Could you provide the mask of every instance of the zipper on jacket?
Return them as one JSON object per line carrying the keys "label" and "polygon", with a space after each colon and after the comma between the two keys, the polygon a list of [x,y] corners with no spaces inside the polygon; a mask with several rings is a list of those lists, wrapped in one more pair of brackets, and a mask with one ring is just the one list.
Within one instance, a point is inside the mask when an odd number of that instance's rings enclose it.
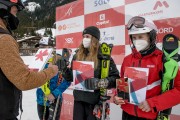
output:
{"label": "zipper on jacket", "polygon": [[141,64],[142,58],[141,58],[138,63],[138,67],[141,67]]}
{"label": "zipper on jacket", "polygon": [[[136,117],[138,117],[137,106],[134,105],[134,110]],[[141,67],[141,64],[142,58],[140,58],[138,63],[138,67]]]}

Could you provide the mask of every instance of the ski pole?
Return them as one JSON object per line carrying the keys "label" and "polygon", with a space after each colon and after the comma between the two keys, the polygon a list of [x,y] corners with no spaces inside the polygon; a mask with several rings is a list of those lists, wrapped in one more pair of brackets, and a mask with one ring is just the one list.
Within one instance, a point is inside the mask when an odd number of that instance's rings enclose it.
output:
{"label": "ski pole", "polygon": [[60,95],[59,95],[56,102],[55,111],[54,110],[53,120],[55,120],[57,112],[57,110],[59,103]]}
{"label": "ski pole", "polygon": [[102,116],[101,120],[105,120],[105,111],[106,107],[105,109],[106,101],[105,101],[103,102],[102,103],[103,107],[102,112]]}

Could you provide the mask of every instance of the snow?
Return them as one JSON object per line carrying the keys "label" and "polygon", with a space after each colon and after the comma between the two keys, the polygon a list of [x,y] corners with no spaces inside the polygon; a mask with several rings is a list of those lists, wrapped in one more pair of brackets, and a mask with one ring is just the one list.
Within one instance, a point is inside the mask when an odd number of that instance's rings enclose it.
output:
{"label": "snow", "polygon": [[[23,102],[22,100],[23,111],[22,115],[21,120],[36,120],[40,119],[38,117],[37,109],[36,94],[36,89],[32,89],[34,90],[23,91]],[[19,116],[18,117],[19,119]]]}
{"label": "snow", "polygon": [[45,32],[46,29],[50,30],[48,29],[51,29],[53,39],[55,36],[55,29],[53,28],[47,28],[45,29],[45,28],[42,29],[38,29],[40,30],[35,31],[36,33],[42,35],[43,36]]}
{"label": "snow", "polygon": [[36,8],[40,8],[40,5],[38,3],[34,2],[30,2],[29,1],[28,6],[25,7],[29,10],[27,11],[34,12]]}

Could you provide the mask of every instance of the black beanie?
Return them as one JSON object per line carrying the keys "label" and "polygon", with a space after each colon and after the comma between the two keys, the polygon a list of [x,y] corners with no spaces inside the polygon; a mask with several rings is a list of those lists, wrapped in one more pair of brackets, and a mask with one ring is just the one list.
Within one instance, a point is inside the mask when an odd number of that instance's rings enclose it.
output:
{"label": "black beanie", "polygon": [[90,27],[86,27],[83,32],[83,36],[85,34],[89,34],[93,36],[99,40],[100,40],[100,31],[97,27],[93,26],[88,26]]}

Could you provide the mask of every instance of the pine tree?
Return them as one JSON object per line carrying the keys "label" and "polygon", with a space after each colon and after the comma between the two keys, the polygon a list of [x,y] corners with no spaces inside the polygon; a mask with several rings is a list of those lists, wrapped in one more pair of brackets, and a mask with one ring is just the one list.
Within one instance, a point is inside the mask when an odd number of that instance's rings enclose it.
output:
{"label": "pine tree", "polygon": [[[26,0],[25,5],[25,6],[28,5],[29,2],[35,2],[41,6],[40,8],[36,8],[34,12],[30,12],[26,10],[21,11],[18,15],[19,21],[20,19],[20,24],[18,29],[14,32],[19,36],[17,37],[23,37],[24,34],[30,33],[35,34],[32,31],[32,30],[27,30],[27,28],[33,27],[33,30],[39,30],[37,29],[45,28],[52,28],[54,23],[55,23],[55,13],[56,7],[72,2],[77,0]],[[36,29],[34,29],[35,27]]]}

